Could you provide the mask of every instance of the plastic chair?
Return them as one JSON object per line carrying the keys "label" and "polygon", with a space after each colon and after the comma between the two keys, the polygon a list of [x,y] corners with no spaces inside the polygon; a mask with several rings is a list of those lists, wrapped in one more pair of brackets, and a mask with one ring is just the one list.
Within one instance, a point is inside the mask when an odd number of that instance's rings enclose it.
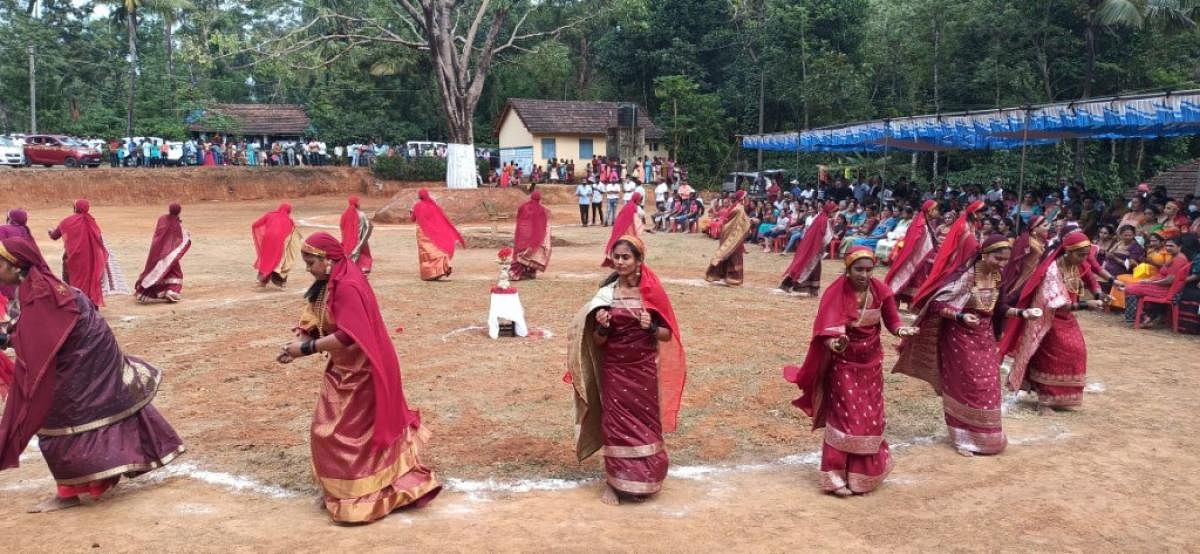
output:
{"label": "plastic chair", "polygon": [[841,243],[841,239],[832,239],[829,244],[829,252],[828,254],[831,259],[838,259],[838,253]]}
{"label": "plastic chair", "polygon": [[1174,280],[1162,295],[1139,296],[1134,323],[1134,329],[1140,329],[1142,319],[1143,309],[1146,304],[1159,304],[1167,306],[1174,331],[1178,333],[1179,305],[1175,300],[1186,283],[1186,278],[1190,271],[1190,265],[1185,264],[1176,272]]}

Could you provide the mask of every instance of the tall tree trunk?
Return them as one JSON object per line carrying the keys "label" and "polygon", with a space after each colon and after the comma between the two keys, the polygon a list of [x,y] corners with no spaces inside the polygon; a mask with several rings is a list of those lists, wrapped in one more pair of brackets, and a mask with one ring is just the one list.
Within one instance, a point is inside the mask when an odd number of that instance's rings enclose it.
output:
{"label": "tall tree trunk", "polygon": [[807,88],[807,64],[806,41],[807,12],[804,11],[799,31],[800,35],[801,59],[801,80],[803,111],[803,129],[808,129],[810,124],[810,113],[809,92]]}
{"label": "tall tree trunk", "polygon": [[[941,105],[940,102],[940,51],[941,33],[940,24],[941,22],[940,15],[936,15],[933,19],[933,94],[935,113],[940,114]],[[932,155],[932,179],[936,181],[939,171],[939,153],[936,149]]]}
{"label": "tall tree trunk", "polygon": [[[758,133],[761,135],[764,131],[764,117],[765,95],[765,77],[766,71],[765,66],[760,68],[759,98],[758,99]],[[763,151],[760,147],[757,151],[757,161],[756,170],[761,171],[763,162]]]}
{"label": "tall tree trunk", "polygon": [[138,59],[136,43],[136,19],[134,10],[126,10],[127,33],[129,54],[129,82],[127,112],[127,137],[133,137],[134,123],[135,87],[136,86],[137,68]]}
{"label": "tall tree trunk", "polygon": [[[1082,98],[1090,98],[1095,78],[1096,44],[1095,37],[1098,25],[1096,10],[1098,4],[1097,0],[1090,0],[1087,18],[1087,26],[1085,32],[1085,37],[1087,52],[1085,71],[1085,78],[1082,90]],[[1076,139],[1073,164],[1073,176],[1076,181],[1081,180],[1083,175],[1085,146],[1083,139]]]}
{"label": "tall tree trunk", "polygon": [[169,86],[173,99],[176,91],[176,87],[174,71],[173,50],[173,35],[174,17],[170,14],[163,14],[164,26],[164,43],[167,69],[169,80]]}

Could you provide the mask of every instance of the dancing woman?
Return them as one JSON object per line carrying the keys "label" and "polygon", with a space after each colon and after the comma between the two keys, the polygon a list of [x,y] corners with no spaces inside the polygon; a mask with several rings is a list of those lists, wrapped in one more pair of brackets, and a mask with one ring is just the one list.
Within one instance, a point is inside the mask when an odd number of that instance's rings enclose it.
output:
{"label": "dancing woman", "polygon": [[751,223],[745,212],[744,200],[747,192],[740,189],[733,198],[733,205],[728,218],[722,225],[719,247],[717,253],[713,256],[707,269],[705,279],[709,282],[723,281],[727,286],[740,286],[743,282],[743,260],[745,251],[744,242],[752,230]]}
{"label": "dancing woman", "polygon": [[169,205],[169,211],[158,220],[145,266],[135,285],[136,300],[143,303],[153,300],[164,300],[177,303],[181,298],[183,274],[180,261],[189,249],[191,245],[190,235],[182,226],[180,218],[181,207],[177,202]]}
{"label": "dancing woman", "polygon": [[538,272],[543,272],[547,269],[551,254],[552,244],[550,229],[550,210],[541,204],[541,192],[535,191],[530,195],[530,199],[518,207],[514,238],[514,262],[511,267],[512,280],[533,279]]}
{"label": "dancing woman", "polygon": [[370,219],[360,207],[360,200],[358,196],[351,196],[348,201],[348,206],[340,218],[339,225],[342,236],[342,246],[344,251],[349,253],[350,259],[357,264],[364,274],[369,275],[373,267],[373,260],[368,242],[373,232],[373,225]]}
{"label": "dancing woman", "polygon": [[814,323],[812,338],[802,367],[791,365],[784,368],[784,378],[800,387],[803,395],[792,403],[813,419],[813,430],[825,428],[821,467],[821,489],[841,497],[871,492],[880,485],[893,466],[888,445],[883,436],[885,425],[882,366],[883,348],[880,339],[881,323],[897,336],[909,336],[916,333],[916,328],[903,327],[892,291],[879,280],[871,277],[876,261],[872,250],[866,247],[855,247],[844,258],[845,274],[837,278],[824,293]]}
{"label": "dancing woman", "polygon": [[260,287],[264,287],[269,282],[282,289],[285,285],[291,269],[294,263],[301,238],[291,217],[291,205],[284,201],[276,210],[266,213],[252,224],[252,237],[256,252],[255,268],[258,272],[258,282]]}
{"label": "dancing woman", "polygon": [[895,255],[884,281],[895,293],[898,302],[905,301],[911,303],[919,287],[927,278],[932,268],[942,238],[937,231],[939,215],[937,201],[927,199],[908,228],[902,242],[903,245]]}
{"label": "dancing woman", "polygon": [[74,214],[62,220],[57,227],[49,231],[49,235],[52,240],[65,239],[62,277],[65,282],[79,289],[98,307],[104,307],[104,281],[108,269],[109,253],[103,241],[100,228],[90,212],[90,202],[81,198],[74,203]]}
{"label": "dancing woman", "polygon": [[980,216],[979,212],[985,207],[983,201],[975,201],[970,204],[948,229],[938,248],[928,275],[917,289],[910,306],[920,306],[925,304],[936,290],[938,283],[934,276],[945,275],[952,272],[954,268],[961,267],[968,263],[978,251],[979,243],[976,233]]}
{"label": "dancing woman", "polygon": [[420,456],[429,438],[417,411],[408,409],[403,390],[399,362],[374,294],[360,268],[348,258],[337,238],[323,232],[310,235],[301,250],[306,267],[316,280],[306,293],[307,302],[297,329],[298,338],[285,345],[277,361],[287,364],[296,358],[324,352],[329,354],[310,435],[313,468],[331,518],[338,523],[363,523],[379,520],[400,507],[423,507],[442,490],[432,471],[421,463]]}
{"label": "dancing woman", "polygon": [[578,460],[583,461],[602,448],[605,461],[606,483],[601,500],[607,504],[618,504],[621,499],[640,500],[659,491],[667,475],[668,461],[662,434],[675,431],[686,374],[686,360],[677,322],[671,303],[657,276],[644,264],[645,247],[639,238],[627,236],[617,241],[611,256],[616,271],[605,280],[591,301],[575,316],[569,353],[567,381],[574,385],[577,434],[576,453]]}
{"label": "dancing woman", "polygon": [[1011,256],[1012,243],[1002,235],[993,235],[985,240],[976,258],[946,275],[933,277],[939,282],[936,291],[926,304],[913,307],[919,311],[917,322],[919,333],[902,341],[894,372],[905,374],[927,381],[942,398],[944,418],[951,444],[962,455],[999,454],[1008,444],[1002,426],[1000,360],[993,328],[993,313],[1011,317],[1034,318],[1040,315],[1039,311],[1010,308],[1001,296],[999,284],[1001,271]]}
{"label": "dancing woman", "polygon": [[818,295],[820,289],[821,269],[821,262],[829,245],[834,238],[828,215],[837,209],[837,205],[828,201],[823,210],[815,217],[805,230],[804,235],[796,248],[793,260],[785,272],[780,288],[783,292],[793,292],[814,297]]}
{"label": "dancing woman", "polygon": [[1034,215],[1029,219],[1026,227],[1014,243],[1012,257],[1002,274],[1001,289],[1007,300],[1013,302],[1042,260],[1045,251],[1051,223],[1039,215]]}
{"label": "dancing woman", "polygon": [[112,332],[90,299],[54,276],[32,241],[22,238],[8,238],[0,241],[0,282],[18,286],[20,314],[11,335],[0,335],[0,344],[16,349],[17,362],[12,385],[0,422],[0,469],[17,468],[20,456],[33,435],[38,434],[40,450],[58,486],[57,496],[39,505],[34,511],[50,511],[78,505],[83,494],[97,498],[117,483],[121,476],[132,477],[167,464],[185,450],[179,437],[152,404],[162,379],[162,372],[145,361],[124,355]]}
{"label": "dancing woman", "polygon": [[1037,267],[1020,292],[1015,307],[1021,310],[1035,308],[1047,314],[1045,318],[1028,320],[1010,319],[1007,323],[999,349],[1002,356],[1010,356],[1015,360],[1007,382],[1011,390],[1025,388],[1035,391],[1040,412],[1044,415],[1052,414],[1052,409],[1081,406],[1086,379],[1087,351],[1083,335],[1073,311],[1087,309],[1102,309],[1105,303],[1099,284],[1086,262],[1090,252],[1091,243],[1082,232],[1072,232],[1064,238],[1062,244]]}
{"label": "dancing woman", "polygon": [[419,257],[419,269],[421,279],[429,281],[438,280],[451,275],[452,271],[451,263],[456,244],[466,245],[465,240],[447,217],[441,207],[434,201],[426,188],[421,188],[418,192],[418,202],[412,207],[412,219],[417,224],[416,233]]}

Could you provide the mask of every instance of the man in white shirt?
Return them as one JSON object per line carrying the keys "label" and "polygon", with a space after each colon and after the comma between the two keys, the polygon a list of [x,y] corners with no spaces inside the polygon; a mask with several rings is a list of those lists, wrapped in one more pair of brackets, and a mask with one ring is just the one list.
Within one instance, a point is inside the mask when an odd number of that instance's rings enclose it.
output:
{"label": "man in white shirt", "polygon": [[591,199],[592,207],[592,215],[591,220],[593,224],[597,224],[606,225],[603,208],[605,192],[605,185],[597,181],[591,184],[592,190],[592,195]]}
{"label": "man in white shirt", "polygon": [[664,211],[668,195],[670,188],[664,180],[659,180],[659,181],[654,190],[656,207],[659,212]]}
{"label": "man in white shirt", "polygon": [[576,186],[575,194],[577,195],[581,223],[583,227],[588,227],[588,215],[591,202],[592,191],[590,185],[586,183],[582,183]]}
{"label": "man in white shirt", "polygon": [[605,196],[608,207],[608,213],[606,219],[606,225],[612,225],[615,221],[615,217],[617,210],[618,201],[622,191],[621,186],[617,181],[613,180],[604,186]]}
{"label": "man in white shirt", "polygon": [[623,202],[626,203],[630,202],[632,195],[638,188],[637,184],[630,178],[626,177],[622,184]]}
{"label": "man in white shirt", "polygon": [[992,180],[992,189],[986,193],[986,199],[988,203],[994,203],[1003,201],[1004,191],[1002,185],[1002,181],[998,176]]}

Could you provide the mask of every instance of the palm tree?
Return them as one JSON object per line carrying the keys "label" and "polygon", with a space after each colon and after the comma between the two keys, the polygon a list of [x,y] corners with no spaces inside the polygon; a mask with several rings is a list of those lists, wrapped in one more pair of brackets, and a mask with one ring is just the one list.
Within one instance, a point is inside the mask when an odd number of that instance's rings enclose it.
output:
{"label": "palm tree", "polygon": [[[1086,16],[1085,40],[1087,51],[1085,70],[1085,78],[1082,89],[1082,98],[1090,98],[1095,81],[1096,39],[1098,32],[1104,28],[1125,27],[1139,29],[1149,23],[1173,30],[1188,30],[1196,28],[1195,15],[1200,12],[1200,0],[1086,0],[1087,7]],[[1077,138],[1073,172],[1076,179],[1082,177],[1083,163],[1083,140]]]}
{"label": "palm tree", "polygon": [[123,22],[126,27],[128,48],[129,76],[127,111],[127,137],[133,137],[134,117],[134,106],[138,59],[136,30],[137,22],[137,11],[142,3],[140,0],[115,0],[117,6],[112,15],[114,21]]}
{"label": "palm tree", "polygon": [[179,23],[180,19],[195,7],[189,0],[141,0],[144,7],[159,17],[162,21],[163,25],[164,43],[168,75],[172,94],[175,90],[174,69],[174,27]]}

